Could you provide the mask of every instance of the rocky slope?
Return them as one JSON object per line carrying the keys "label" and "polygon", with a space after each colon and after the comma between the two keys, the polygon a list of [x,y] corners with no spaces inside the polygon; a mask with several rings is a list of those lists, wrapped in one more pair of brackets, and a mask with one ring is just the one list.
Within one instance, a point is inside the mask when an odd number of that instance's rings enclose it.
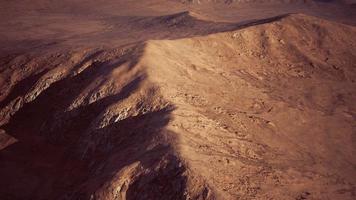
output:
{"label": "rocky slope", "polygon": [[[94,30],[107,30],[76,36],[84,30],[80,28],[67,34],[63,42],[58,41],[59,35],[49,36],[56,44],[43,43],[35,48],[26,41],[19,43],[18,38],[7,35],[6,45],[1,49],[0,70],[0,199],[354,199],[356,182],[355,136],[356,52],[356,27],[301,14],[289,14],[235,23],[210,21],[202,13],[188,12],[177,12],[156,16],[118,16],[107,18],[97,26],[88,27]],[[14,48],[13,44],[19,44],[24,46]],[[44,37],[34,33],[34,37]]]}

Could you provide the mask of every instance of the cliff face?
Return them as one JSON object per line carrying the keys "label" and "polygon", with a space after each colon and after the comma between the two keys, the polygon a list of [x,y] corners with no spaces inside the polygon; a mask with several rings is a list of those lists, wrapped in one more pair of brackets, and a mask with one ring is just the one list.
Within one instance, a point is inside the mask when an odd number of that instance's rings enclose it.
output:
{"label": "cliff face", "polygon": [[[193,7],[191,11],[171,11],[172,2],[150,1],[129,4],[122,1],[104,6],[89,1],[83,6],[65,3],[53,13],[44,15],[56,3],[38,1],[45,9],[31,10],[8,21],[0,21],[10,26],[1,29],[3,44],[1,48],[0,71],[0,199],[309,199],[355,199],[355,155],[356,33],[355,27],[339,23],[339,15],[332,21],[303,14],[286,14],[245,20],[231,14],[228,20],[218,22],[217,12],[211,11],[214,19]],[[79,11],[74,15],[66,13],[69,8]],[[80,10],[89,6],[92,12]],[[223,16],[234,12],[227,9]],[[15,28],[14,22],[24,23]],[[26,33],[30,40],[22,39]],[[18,9],[8,3],[9,8]]]}

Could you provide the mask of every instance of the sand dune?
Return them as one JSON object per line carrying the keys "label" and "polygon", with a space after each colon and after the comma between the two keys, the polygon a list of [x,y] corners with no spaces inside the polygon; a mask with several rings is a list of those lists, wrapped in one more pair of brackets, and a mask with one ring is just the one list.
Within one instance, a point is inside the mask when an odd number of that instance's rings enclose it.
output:
{"label": "sand dune", "polygon": [[[0,85],[0,199],[305,199],[354,199],[356,181],[355,134],[356,28],[345,21],[352,21],[349,8],[344,8],[344,14],[330,13],[326,16],[319,13],[329,6],[297,8],[302,14],[289,14],[290,7],[273,14],[257,13],[262,7],[255,9],[251,6],[249,17],[237,17],[233,1],[222,1],[232,8],[190,4],[173,1],[100,1],[56,2],[41,0],[26,9],[16,2],[1,3],[14,15],[13,11],[23,11],[23,16],[6,17],[0,22],[7,27],[1,27]],[[328,2],[341,9],[338,3]],[[264,9],[272,10],[269,3]],[[223,14],[221,8],[227,9]]]}

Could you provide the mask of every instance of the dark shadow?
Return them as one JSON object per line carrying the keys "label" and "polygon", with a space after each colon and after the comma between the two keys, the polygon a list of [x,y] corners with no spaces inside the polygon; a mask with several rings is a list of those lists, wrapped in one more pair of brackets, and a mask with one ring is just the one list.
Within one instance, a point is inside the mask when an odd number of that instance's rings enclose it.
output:
{"label": "dark shadow", "polygon": [[0,102],[0,109],[2,109],[6,106],[12,101],[16,98],[22,96],[26,95],[36,82],[45,74],[49,71],[49,69],[45,69],[39,73],[32,75],[22,80],[18,83],[14,86],[16,87],[11,88],[10,92],[6,97],[5,99]]}
{"label": "dark shadow", "polygon": [[[154,143],[160,139],[158,135],[168,122],[173,108],[164,108],[160,110],[155,110],[112,123],[105,127],[97,130],[88,129],[100,113],[110,106],[125,99],[138,89],[145,76],[144,74],[138,74],[117,93],[102,98],[92,103],[82,105],[70,111],[64,111],[88,85],[99,76],[105,76],[117,67],[128,62],[128,57],[122,56],[115,61],[94,63],[75,76],[69,76],[51,85],[38,96],[35,100],[24,105],[11,119],[9,123],[1,127],[8,134],[16,138],[18,142],[0,151],[0,199],[90,199],[92,194],[96,194],[103,185],[111,180],[116,173],[126,166],[138,161],[146,168],[151,168],[165,156],[169,156],[169,165],[163,167],[160,172],[143,175],[133,183],[132,187],[152,195],[161,196],[160,192],[173,189],[175,199],[183,199],[184,193],[171,185],[161,184],[161,178],[169,178],[168,181],[177,179],[182,190],[185,186],[185,179],[180,172],[184,170],[177,166],[176,158],[171,155],[170,146]],[[143,199],[136,196],[130,189],[127,199]],[[146,183],[148,188],[155,186],[155,190],[142,189],[141,185]],[[135,67],[135,58],[133,62],[129,63],[129,68]],[[21,89],[19,95],[23,93],[28,89]],[[86,62],[78,63],[78,68]],[[156,144],[152,149],[148,150],[152,144]],[[136,52],[135,56],[139,56],[140,52]]]}
{"label": "dark shadow", "polygon": [[[97,142],[95,148],[91,148],[86,157],[89,158],[91,169],[87,181],[80,187],[73,191],[73,190],[65,195],[65,199],[90,199],[92,194],[95,199],[106,193],[112,193],[111,189],[105,188],[115,176],[121,170],[125,167],[139,161],[143,169],[149,170],[149,173],[142,173],[132,181],[126,183],[123,187],[126,193],[126,199],[185,199],[184,192],[187,180],[183,173],[185,170],[184,166],[180,165],[178,160],[172,153],[170,145],[160,143],[161,139],[159,134],[169,121],[172,108],[165,108],[160,110],[137,116],[128,118],[99,130],[94,133],[96,135],[90,140]],[[166,164],[160,166],[158,171],[152,170],[159,165],[161,160],[167,160]],[[106,135],[106,137],[101,136]]]}
{"label": "dark shadow", "polygon": [[[79,95],[91,82],[101,76],[105,77],[114,69],[129,61],[127,57],[123,56],[113,61],[101,62],[95,62],[80,73],[74,76],[69,76],[52,84],[33,101],[26,104],[13,116],[11,121],[4,127],[8,128],[11,127],[19,130],[13,130],[14,133],[22,134],[20,130],[32,131],[38,133],[44,122],[50,120],[53,115],[64,111]],[[129,68],[135,67],[137,60],[133,59],[129,64]],[[14,135],[14,137],[22,137],[22,135]],[[75,67],[79,68],[79,64]],[[102,80],[104,83],[106,80]]]}
{"label": "dark shadow", "polygon": [[182,174],[187,170],[179,165],[180,161],[174,156],[170,156],[167,159],[170,161],[163,167],[158,171],[150,171],[150,173],[144,175],[139,177],[128,189],[126,198],[129,200],[145,200],[149,199],[156,200],[163,200],[170,199],[174,200],[187,199],[184,192],[185,192],[187,185],[187,177]]}
{"label": "dark shadow", "polygon": [[97,50],[99,51],[94,51],[94,52],[87,56],[79,63],[74,66],[73,69],[74,72],[78,70],[80,68],[87,62],[97,57],[105,51],[102,50]]}

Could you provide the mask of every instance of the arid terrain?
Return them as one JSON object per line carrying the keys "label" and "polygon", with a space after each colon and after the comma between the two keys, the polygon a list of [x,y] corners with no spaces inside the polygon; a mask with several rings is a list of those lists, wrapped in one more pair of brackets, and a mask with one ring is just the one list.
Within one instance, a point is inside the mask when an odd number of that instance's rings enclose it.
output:
{"label": "arid terrain", "polygon": [[115,200],[246,200],[251,199],[272,200],[356,200],[356,5],[354,0],[138,0],[0,0],[0,200]]}

